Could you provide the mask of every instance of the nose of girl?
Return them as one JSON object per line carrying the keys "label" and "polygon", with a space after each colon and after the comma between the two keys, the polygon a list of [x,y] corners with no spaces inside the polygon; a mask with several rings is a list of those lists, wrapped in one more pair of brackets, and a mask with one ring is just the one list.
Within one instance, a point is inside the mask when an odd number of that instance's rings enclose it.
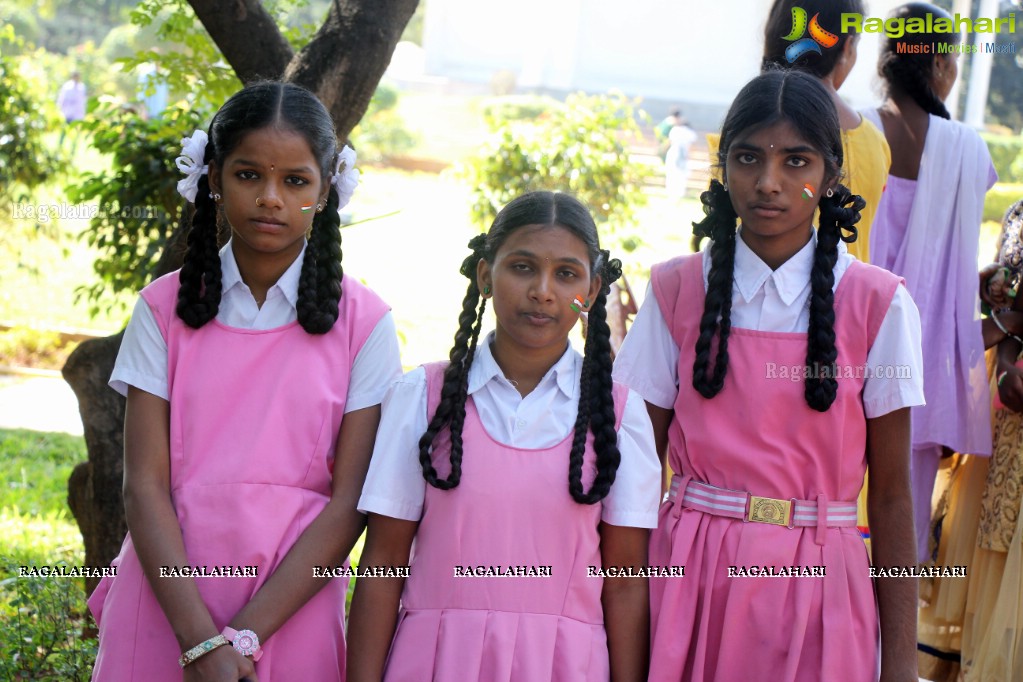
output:
{"label": "nose of girl", "polygon": [[261,197],[262,199],[261,203],[265,206],[278,208],[282,206],[281,194],[275,182],[271,181],[265,183]]}
{"label": "nose of girl", "polygon": [[778,171],[774,168],[773,164],[764,164],[763,169],[759,175],[757,180],[756,187],[757,191],[766,194],[780,193],[781,189],[779,182],[780,178]]}
{"label": "nose of girl", "polygon": [[551,275],[544,273],[539,273],[535,279],[531,291],[531,296],[534,300],[541,301],[545,301],[550,300],[552,296]]}

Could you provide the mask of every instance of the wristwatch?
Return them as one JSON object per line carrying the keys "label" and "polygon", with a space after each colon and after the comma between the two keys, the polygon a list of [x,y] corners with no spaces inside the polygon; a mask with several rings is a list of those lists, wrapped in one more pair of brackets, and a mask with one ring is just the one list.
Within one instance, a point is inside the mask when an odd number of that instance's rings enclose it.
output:
{"label": "wristwatch", "polygon": [[246,629],[240,630],[236,630],[228,626],[223,629],[222,633],[232,645],[234,649],[244,656],[251,656],[254,661],[259,661],[263,653],[260,647],[260,643],[258,637],[253,631]]}

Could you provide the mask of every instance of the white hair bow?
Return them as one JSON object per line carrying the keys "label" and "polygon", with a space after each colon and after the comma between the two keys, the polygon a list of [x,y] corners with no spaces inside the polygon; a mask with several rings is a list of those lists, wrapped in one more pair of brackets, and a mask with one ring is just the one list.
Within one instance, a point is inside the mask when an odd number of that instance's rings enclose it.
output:
{"label": "white hair bow", "polygon": [[350,201],[359,182],[360,172],[354,166],[356,159],[356,152],[346,145],[339,153],[335,170],[331,180],[339,196],[338,210],[345,207]]}
{"label": "white hair bow", "polygon": [[201,176],[208,173],[208,165],[203,164],[206,146],[208,139],[206,132],[199,130],[195,130],[191,137],[185,137],[182,141],[182,154],[175,159],[176,166],[186,177],[177,182],[177,191],[193,205],[198,189],[198,183]]}

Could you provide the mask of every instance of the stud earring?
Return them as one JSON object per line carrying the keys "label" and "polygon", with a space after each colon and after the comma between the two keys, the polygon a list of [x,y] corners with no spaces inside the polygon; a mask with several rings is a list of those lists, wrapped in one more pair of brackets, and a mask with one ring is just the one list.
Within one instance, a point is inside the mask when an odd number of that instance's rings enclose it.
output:
{"label": "stud earring", "polygon": [[486,287],[485,285],[482,291],[483,296],[489,296],[491,293],[491,288],[488,284]]}
{"label": "stud earring", "polygon": [[317,213],[321,213],[324,209],[324,205],[321,203],[319,204],[317,204],[316,211]]}
{"label": "stud earring", "polygon": [[215,202],[219,203],[221,199],[221,195],[218,193],[210,192],[209,194],[209,198],[213,199]]}

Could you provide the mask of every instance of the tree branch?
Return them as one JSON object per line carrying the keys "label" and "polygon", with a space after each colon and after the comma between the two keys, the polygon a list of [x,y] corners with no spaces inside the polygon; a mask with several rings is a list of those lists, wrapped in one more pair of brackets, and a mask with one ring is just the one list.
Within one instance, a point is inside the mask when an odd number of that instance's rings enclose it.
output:
{"label": "tree branch", "polygon": [[303,86],[315,92],[333,116],[339,139],[345,140],[367,110],[370,100],[386,69],[402,32],[418,5],[418,0],[336,0],[332,5],[326,21],[314,37],[291,62],[284,72],[283,79]]}
{"label": "tree branch", "polygon": [[188,0],[189,4],[240,80],[245,84],[262,79],[279,79],[294,56],[294,52],[271,16],[258,0]]}

